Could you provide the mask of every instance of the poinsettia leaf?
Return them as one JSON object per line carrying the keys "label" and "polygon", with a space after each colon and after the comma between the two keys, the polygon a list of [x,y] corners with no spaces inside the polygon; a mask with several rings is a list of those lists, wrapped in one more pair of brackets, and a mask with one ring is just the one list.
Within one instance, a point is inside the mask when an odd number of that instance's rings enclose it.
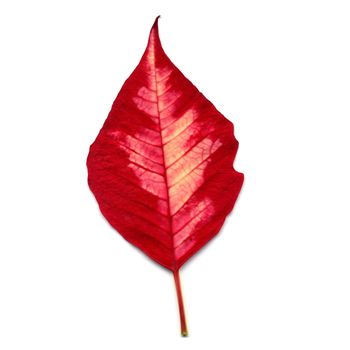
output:
{"label": "poinsettia leaf", "polygon": [[101,211],[112,226],[127,240],[160,264],[174,272],[175,281],[179,287],[178,271],[181,266],[214,236],[219,232],[228,213],[232,210],[243,183],[243,174],[234,170],[233,163],[238,147],[233,131],[233,124],[218,111],[181,72],[170,60],[163,50],[159,37],[157,18],[151,30],[147,47],[137,67],[123,85],[101,130],[91,147],[87,161],[89,185],[97,200]]}

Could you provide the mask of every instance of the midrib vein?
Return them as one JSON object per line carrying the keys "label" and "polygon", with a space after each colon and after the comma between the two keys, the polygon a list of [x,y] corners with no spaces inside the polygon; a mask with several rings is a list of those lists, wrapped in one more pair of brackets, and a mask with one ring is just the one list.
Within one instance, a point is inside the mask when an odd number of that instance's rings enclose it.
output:
{"label": "midrib vein", "polygon": [[154,60],[153,66],[154,72],[154,76],[156,91],[155,90],[156,96],[156,102],[158,118],[158,124],[159,128],[160,138],[162,153],[164,172],[164,178],[166,190],[167,205],[168,213],[169,228],[169,232],[171,236],[172,248],[174,269],[176,267],[175,248],[173,233],[173,226],[171,213],[170,208],[170,198],[168,182],[168,176],[166,167],[165,163],[164,146],[162,131],[162,127],[161,122],[159,105],[158,86],[157,74],[156,69],[156,60]]}

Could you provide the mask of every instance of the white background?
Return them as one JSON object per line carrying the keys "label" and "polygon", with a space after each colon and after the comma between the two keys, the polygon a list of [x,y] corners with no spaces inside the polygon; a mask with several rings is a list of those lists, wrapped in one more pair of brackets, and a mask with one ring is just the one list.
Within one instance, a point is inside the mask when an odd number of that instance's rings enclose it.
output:
{"label": "white background", "polygon": [[[348,1],[158,1],[2,1],[0,7],[0,206],[0,348],[4,350],[199,349],[339,349],[350,349],[350,225],[349,221],[350,175],[349,159],[350,143],[350,13]],[[240,147],[234,167],[246,174],[245,183],[234,211],[229,217],[220,234],[181,270],[190,337],[180,338],[176,298],[172,275],[151,261],[120,237],[104,220],[87,186],[85,161],[89,146],[97,135],[122,84],[136,66],[145,48],[150,28],[157,14],[162,15],[159,25],[164,48],[175,64],[235,125]]]}

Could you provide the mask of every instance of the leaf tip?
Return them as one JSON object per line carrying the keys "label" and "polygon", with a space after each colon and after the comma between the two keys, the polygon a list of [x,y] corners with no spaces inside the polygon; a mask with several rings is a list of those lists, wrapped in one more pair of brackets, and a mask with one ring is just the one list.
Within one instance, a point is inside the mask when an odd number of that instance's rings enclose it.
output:
{"label": "leaf tip", "polygon": [[154,52],[156,51],[156,47],[160,49],[162,49],[161,42],[160,42],[158,26],[158,21],[160,17],[160,15],[158,15],[155,20],[154,23],[151,28],[149,36],[149,39],[146,51],[155,53]]}
{"label": "leaf tip", "polygon": [[156,18],[152,27],[152,30],[154,28],[158,28],[158,21],[161,16],[159,14]]}

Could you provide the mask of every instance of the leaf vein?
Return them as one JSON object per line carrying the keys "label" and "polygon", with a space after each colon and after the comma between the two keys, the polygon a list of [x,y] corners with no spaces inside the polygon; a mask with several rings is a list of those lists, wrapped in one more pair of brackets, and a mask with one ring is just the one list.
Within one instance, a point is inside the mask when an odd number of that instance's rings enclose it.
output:
{"label": "leaf vein", "polygon": [[208,204],[201,210],[192,217],[191,218],[191,219],[186,222],[182,227],[175,232],[173,234],[174,238],[186,227],[187,227],[190,222],[191,222],[207,209],[207,208],[211,206],[211,202],[210,204]]}
{"label": "leaf vein", "polygon": [[173,166],[176,163],[183,158],[197,146],[202,142],[209,136],[213,134],[219,130],[215,129],[214,129],[205,136],[203,137],[193,145],[185,152],[181,155],[172,163],[166,167],[166,171],[167,170]]}
{"label": "leaf vein", "polygon": [[122,143],[118,140],[114,139],[113,141],[114,141],[120,145],[121,146],[131,151],[147,160],[148,160],[156,164],[164,166],[163,165],[163,163],[160,163],[155,161],[150,158],[149,158],[142,154],[129,147],[123,143]]}
{"label": "leaf vein", "polygon": [[127,208],[118,209],[118,210],[121,211],[122,211],[136,217],[149,224],[159,229],[164,232],[168,235],[170,234],[170,231],[163,228],[149,220],[138,214],[133,211],[132,213],[131,211],[126,209]]}

